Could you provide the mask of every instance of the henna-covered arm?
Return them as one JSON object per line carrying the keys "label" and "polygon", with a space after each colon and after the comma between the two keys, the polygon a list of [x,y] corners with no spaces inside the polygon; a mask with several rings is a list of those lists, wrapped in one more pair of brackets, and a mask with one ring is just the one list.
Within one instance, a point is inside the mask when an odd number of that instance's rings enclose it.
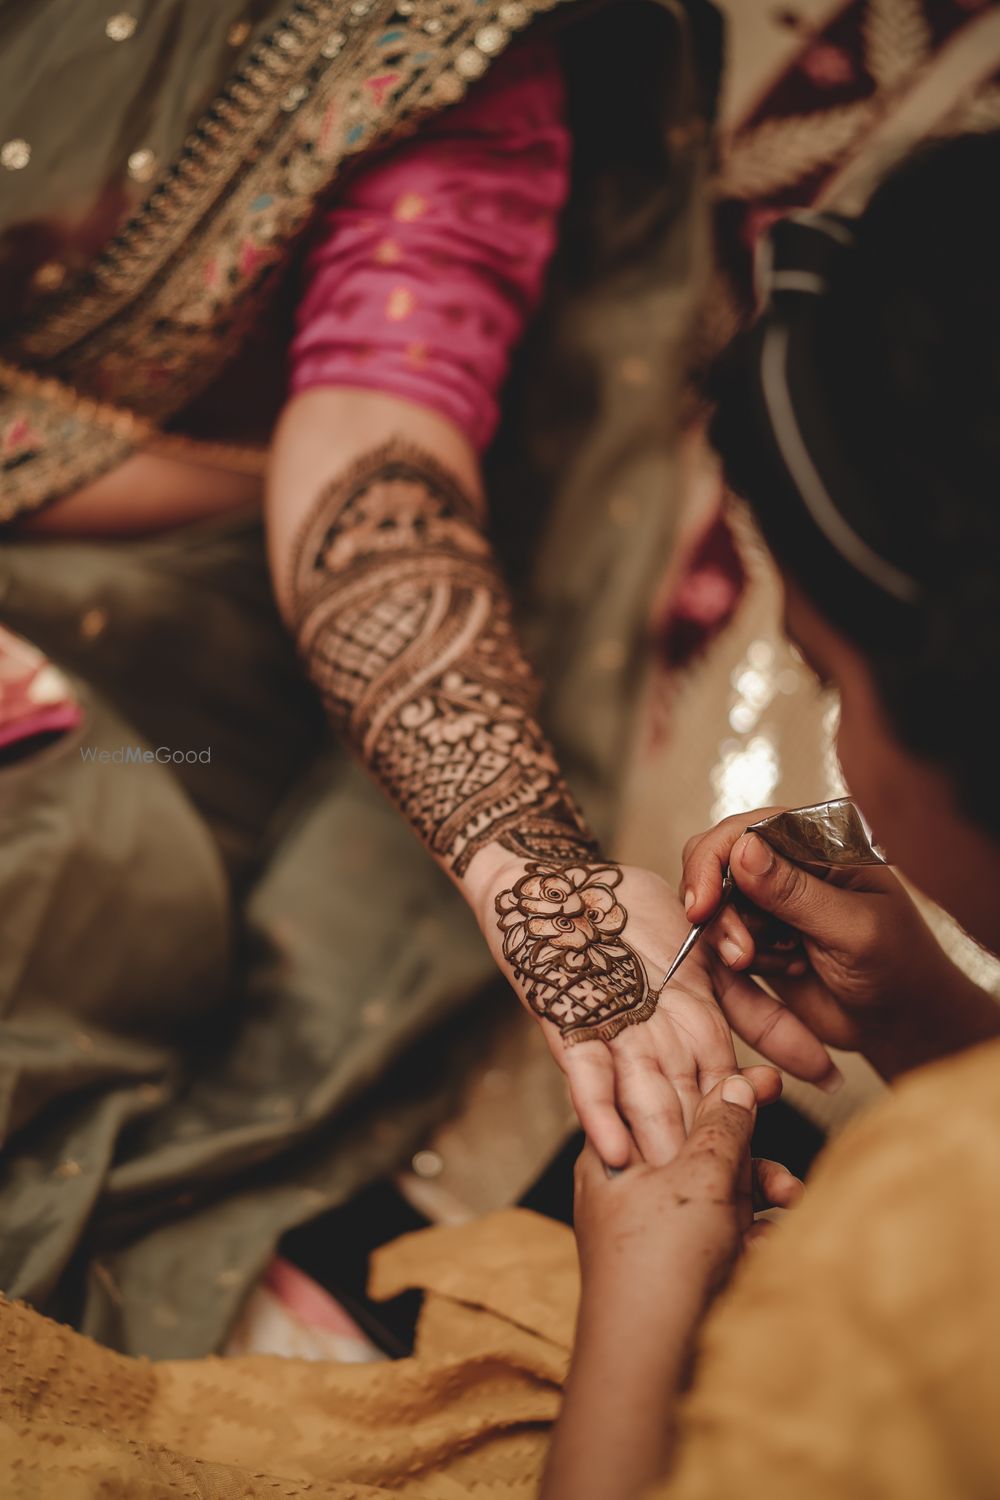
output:
{"label": "henna-covered arm", "polygon": [[529,859],[541,854],[563,861],[594,850],[535,717],[536,683],[517,641],[508,595],[486,535],[482,500],[427,448],[395,436],[364,454],[323,487],[294,544],[289,567],[289,615],[300,649],[334,723],[447,870],[460,880],[477,854],[493,845]]}
{"label": "henna-covered arm", "polygon": [[269,547],[278,600],[332,721],[467,897],[499,962],[504,963],[525,1006],[541,1019],[554,1056],[566,1073],[580,1117],[605,1160],[619,1165],[629,1154],[623,1115],[646,1158],[667,1159],[678,1145],[700,1092],[734,1066],[730,1032],[713,1001],[712,981],[690,961],[685,1023],[657,1008],[656,986],[687,927],[675,898],[657,877],[603,860],[560,774],[555,755],[536,719],[537,683],[518,642],[509,595],[492,550],[475,456],[459,430],[435,414],[390,396],[360,391],[313,390],[292,400],[276,433],[268,498]]}
{"label": "henna-covered arm", "polygon": [[[356,452],[317,485],[295,528],[282,518],[275,562],[283,609],[332,721],[447,871],[464,887],[476,856],[482,856],[472,890],[509,868],[511,882],[492,896],[504,954],[532,1009],[558,1024],[567,1042],[592,1036],[607,1040],[655,1007],[639,962],[622,939],[627,914],[614,895],[621,871],[602,862],[536,717],[539,686],[519,644],[508,591],[488,540],[485,504],[460,434],[429,414],[395,401],[387,440],[380,397],[338,392],[332,400],[376,419],[380,440],[373,447],[352,439]],[[283,451],[292,436],[280,434],[272,506],[288,499],[276,492]]]}

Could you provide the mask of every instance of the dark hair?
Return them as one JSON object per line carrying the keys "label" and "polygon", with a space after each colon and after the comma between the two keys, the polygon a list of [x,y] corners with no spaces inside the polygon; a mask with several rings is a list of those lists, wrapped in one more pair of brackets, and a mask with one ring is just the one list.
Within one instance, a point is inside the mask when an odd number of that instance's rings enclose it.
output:
{"label": "dark hair", "polygon": [[777,560],[834,626],[865,653],[894,730],[908,749],[945,767],[968,814],[995,837],[1000,837],[1000,813],[992,732],[1000,629],[1000,132],[953,139],[918,151],[886,177],[853,227],[854,245],[837,258],[815,311],[810,358],[827,430],[858,484],[844,484],[832,497],[845,520],[875,551],[920,582],[921,598],[915,606],[894,601],[822,546],[812,545],[796,518],[804,511],[770,439],[756,371],[760,355],[753,331],[737,340],[714,373],[712,437],[732,488],[748,501]]}

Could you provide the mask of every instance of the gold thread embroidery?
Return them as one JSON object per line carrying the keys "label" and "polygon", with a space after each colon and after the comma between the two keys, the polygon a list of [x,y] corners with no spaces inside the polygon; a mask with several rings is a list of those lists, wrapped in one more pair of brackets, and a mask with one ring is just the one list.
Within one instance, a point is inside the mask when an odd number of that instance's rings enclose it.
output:
{"label": "gold thread embroidery", "polygon": [[[303,0],[268,37],[253,47],[233,80],[185,142],[185,151],[95,267],[88,287],[71,289],[61,301],[49,305],[20,333],[15,352],[32,363],[59,359],[122,313],[162,269],[167,277],[156,303],[166,304],[174,279],[166,262],[193,236],[208,244],[229,232],[253,202],[277,190],[285,195],[270,237],[273,247],[287,242],[303,224],[316,193],[334,177],[341,161],[394,130],[402,132],[413,118],[433,106],[458,101],[472,80],[471,63],[458,61],[473,52],[480,74],[488,66],[485,54],[469,44],[484,31],[497,56],[511,38],[489,9],[461,0],[424,0],[379,37],[357,31],[349,40],[331,26],[343,9],[338,0]],[[378,44],[398,30],[400,59],[422,58],[400,82],[400,94],[375,101],[364,93],[368,77],[384,59]],[[343,126],[339,152],[323,146],[324,113],[336,104],[334,84],[354,81],[350,103],[361,102],[358,120]],[[282,103],[315,72],[310,111],[282,126]],[[447,40],[424,60],[419,32],[424,19],[446,19],[454,29]],[[236,165],[250,159],[251,166],[237,190],[226,200],[223,193]],[[390,0],[374,0],[368,11],[380,10],[387,27],[399,8]],[[571,0],[535,0],[523,22]],[[147,321],[139,314],[136,342],[148,346]],[[275,134],[253,162],[267,130]],[[171,407],[176,410],[191,392],[187,388]],[[289,159],[281,161],[283,147],[289,147]],[[217,199],[221,209],[208,211]]]}
{"label": "gold thread embroidery", "polygon": [[[138,448],[157,455],[241,473],[263,474],[266,465],[267,449],[205,442],[178,434],[162,433],[156,426],[128,410],[87,398],[54,378],[21,369],[0,358],[0,385],[5,393],[15,393],[27,407],[41,407],[29,417],[23,412],[20,419],[29,425],[39,441],[46,440],[54,455],[38,472],[25,476],[17,465],[3,464],[3,484],[0,493],[0,524],[40,507],[61,490],[80,485],[125,459]],[[86,426],[90,450],[83,454],[72,452],[66,457],[67,423],[74,421]]]}
{"label": "gold thread embroidery", "polygon": [[[39,414],[39,443],[24,463],[6,465],[3,518],[36,506],[118,463],[138,442],[161,451],[183,444],[186,453],[217,454],[220,466],[261,469],[261,452],[158,435],[156,425],[184,406],[232,356],[273,280],[271,273],[346,159],[389,137],[410,134],[429,112],[460,100],[472,80],[457,64],[471,50],[485,65],[535,16],[575,0],[549,0],[483,5],[467,0],[363,0],[367,26],[354,30],[362,12],[337,0],[297,0],[284,19],[242,59],[236,75],[185,142],[184,151],[86,280],[48,298],[8,348],[23,363],[49,366],[34,388],[36,406],[54,375],[61,411],[71,410],[85,430],[71,432],[67,420]],[[11,363],[0,366],[0,381],[23,391],[32,373]],[[431,53],[424,40],[429,20],[440,20],[448,35]],[[111,400],[98,403],[82,393],[98,377]],[[263,200],[256,240],[240,236]],[[215,259],[222,288],[213,297],[206,285]],[[309,93],[291,109],[281,104],[300,85]],[[17,423],[20,414],[5,401],[0,416]]]}

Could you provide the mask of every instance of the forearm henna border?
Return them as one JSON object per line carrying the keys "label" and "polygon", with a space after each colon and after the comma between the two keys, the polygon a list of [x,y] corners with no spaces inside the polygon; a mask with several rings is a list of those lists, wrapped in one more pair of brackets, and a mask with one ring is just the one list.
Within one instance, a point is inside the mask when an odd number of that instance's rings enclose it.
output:
{"label": "forearm henna border", "polygon": [[596,858],[596,849],[559,771],[553,752],[534,717],[539,688],[517,640],[508,591],[492,554],[477,505],[453,475],[419,447],[397,440],[366,454],[324,489],[300,531],[292,556],[290,590],[292,623],[299,647],[332,720],[435,854],[461,877],[478,851],[495,842],[521,858],[566,862]]}

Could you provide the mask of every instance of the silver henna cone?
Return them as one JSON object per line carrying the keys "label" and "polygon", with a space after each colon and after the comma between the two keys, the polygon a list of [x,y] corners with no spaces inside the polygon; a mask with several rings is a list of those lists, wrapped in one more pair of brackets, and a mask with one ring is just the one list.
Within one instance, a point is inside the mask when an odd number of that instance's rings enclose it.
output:
{"label": "silver henna cone", "polygon": [[[873,841],[871,833],[860,811],[850,798],[840,798],[826,802],[775,814],[747,827],[746,832],[752,832],[766,842],[781,856],[812,872],[821,873],[832,869],[857,867],[886,863]],[[727,865],[720,902],[706,920],[692,927],[667,971],[661,990],[667,985],[696,945],[704,931],[718,916],[731,897],[734,889],[734,882]]]}

